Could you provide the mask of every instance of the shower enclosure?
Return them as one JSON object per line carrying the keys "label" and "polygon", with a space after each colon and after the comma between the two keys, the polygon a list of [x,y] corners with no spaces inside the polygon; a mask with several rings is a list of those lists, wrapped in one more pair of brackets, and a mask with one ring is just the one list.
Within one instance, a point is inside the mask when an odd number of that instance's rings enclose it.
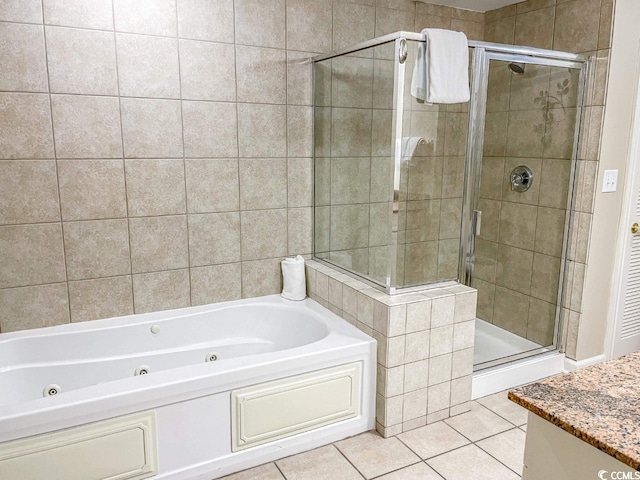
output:
{"label": "shower enclosure", "polygon": [[422,34],[397,32],[314,59],[314,216],[314,257],[393,295],[433,286],[449,286],[461,282],[478,289],[475,359],[476,370],[558,348],[560,307],[570,227],[573,186],[587,59],[576,54],[470,41],[471,71],[471,101],[465,104],[427,105],[411,96],[411,79]]}

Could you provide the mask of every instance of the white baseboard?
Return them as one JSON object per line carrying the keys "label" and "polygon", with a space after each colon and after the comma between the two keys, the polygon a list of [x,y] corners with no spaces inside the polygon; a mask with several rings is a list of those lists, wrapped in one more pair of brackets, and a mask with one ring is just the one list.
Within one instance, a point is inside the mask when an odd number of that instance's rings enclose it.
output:
{"label": "white baseboard", "polygon": [[529,383],[554,375],[562,373],[565,362],[565,355],[557,352],[539,355],[535,357],[514,362],[510,364],[496,367],[474,373],[472,383],[472,400],[521,385]]}
{"label": "white baseboard", "polygon": [[579,370],[589,366],[597,364],[606,361],[606,356],[603,354],[601,354],[578,361],[567,358],[565,358],[564,363],[564,372],[571,372]]}

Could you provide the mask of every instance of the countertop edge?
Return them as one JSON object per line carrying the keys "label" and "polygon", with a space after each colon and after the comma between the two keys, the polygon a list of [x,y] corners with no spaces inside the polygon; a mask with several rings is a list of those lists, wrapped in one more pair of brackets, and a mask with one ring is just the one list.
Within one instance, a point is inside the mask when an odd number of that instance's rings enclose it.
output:
{"label": "countertop edge", "polygon": [[519,396],[514,391],[508,391],[508,399],[542,418],[559,427],[568,433],[591,445],[604,453],[609,455],[635,470],[640,471],[640,462],[630,457],[604,442],[562,420],[562,419],[535,405],[526,399]]}

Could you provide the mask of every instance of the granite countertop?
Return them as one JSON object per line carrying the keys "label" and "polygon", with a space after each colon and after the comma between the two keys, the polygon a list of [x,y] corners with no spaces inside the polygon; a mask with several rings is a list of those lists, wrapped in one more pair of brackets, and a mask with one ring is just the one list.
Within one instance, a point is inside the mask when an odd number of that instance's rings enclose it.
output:
{"label": "granite countertop", "polygon": [[560,375],[510,391],[508,395],[509,399],[615,458],[636,470],[640,470],[640,351],[617,359],[589,367],[579,371]]}

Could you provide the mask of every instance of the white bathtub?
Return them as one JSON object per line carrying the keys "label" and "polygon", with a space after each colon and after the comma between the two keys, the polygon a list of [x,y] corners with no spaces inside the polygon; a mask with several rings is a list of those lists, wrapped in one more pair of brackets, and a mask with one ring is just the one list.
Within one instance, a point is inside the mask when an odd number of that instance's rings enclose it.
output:
{"label": "white bathtub", "polygon": [[[150,412],[153,424],[149,436],[157,453],[151,473],[121,478],[210,479],[292,454],[374,428],[376,348],[374,340],[313,301],[292,302],[274,296],[4,334],[0,334],[0,477],[3,458],[35,439],[47,443],[60,430],[105,420],[141,412]],[[244,422],[234,417],[248,398],[257,398],[284,381],[288,385],[316,385],[320,385],[314,378],[333,378],[338,366],[347,366],[357,372],[357,390],[352,390],[349,402],[356,402],[350,416],[326,417],[326,422],[302,422],[304,428],[289,430],[278,427],[279,433],[242,445]],[[49,385],[59,386],[59,394],[52,396],[43,396]],[[148,375],[134,375],[139,366],[147,369]],[[249,391],[256,385],[258,395]],[[207,361],[212,353],[216,361]],[[331,403],[319,397],[318,402]]]}

